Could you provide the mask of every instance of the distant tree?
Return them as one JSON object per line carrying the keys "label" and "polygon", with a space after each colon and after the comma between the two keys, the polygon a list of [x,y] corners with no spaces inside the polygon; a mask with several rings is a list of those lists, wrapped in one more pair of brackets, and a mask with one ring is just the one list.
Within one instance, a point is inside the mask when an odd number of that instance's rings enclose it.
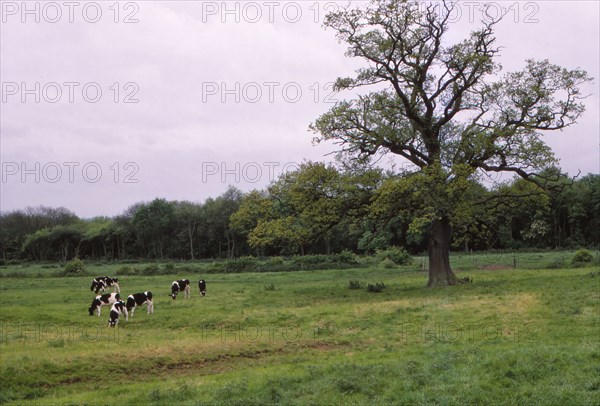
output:
{"label": "distant tree", "polygon": [[304,253],[308,246],[323,240],[326,252],[330,252],[331,240],[335,237],[335,228],[343,228],[344,222],[364,216],[366,212],[366,207],[381,179],[381,172],[372,170],[364,172],[343,173],[333,166],[321,163],[307,162],[300,165],[298,170],[284,174],[269,186],[266,193],[252,192],[243,200],[239,211],[231,217],[232,225],[246,235],[251,247],[261,250],[277,248],[282,254]]}
{"label": "distant tree", "polygon": [[576,184],[582,191],[579,193],[580,199],[585,207],[585,215],[580,218],[580,225],[583,230],[584,240],[586,245],[596,247],[600,246],[600,174],[590,174],[580,179]]}
{"label": "distant tree", "polygon": [[0,213],[0,249],[2,257],[2,260],[15,259],[20,256],[23,243],[28,233],[34,232],[36,230],[29,230],[26,228],[27,220],[25,213],[21,210],[16,211]]}
{"label": "distant tree", "polygon": [[110,232],[111,230],[112,220],[106,217],[97,217],[87,220],[82,220],[81,224],[83,236],[82,237],[80,251],[80,257],[86,257],[97,258],[101,257],[108,258],[108,251],[111,237]]}
{"label": "distant tree", "polygon": [[55,258],[61,258],[61,253],[56,252],[52,252],[52,248],[49,244],[55,241],[57,234],[43,244],[46,233],[50,233],[53,228],[59,226],[65,226],[79,222],[78,218],[75,214],[63,207],[53,208],[42,206],[36,207],[28,207],[23,210],[18,210],[11,212],[0,213],[0,248],[4,260],[9,256],[17,258],[22,255],[31,256],[38,259]]}
{"label": "distant tree", "polygon": [[70,224],[44,228],[27,235],[22,245],[22,254],[26,257],[33,257],[33,259],[42,261],[47,260],[58,260],[64,262],[69,259],[76,257],[83,237],[83,227],[82,223],[78,222]]}
{"label": "distant tree", "polygon": [[50,241],[51,243],[50,234],[50,228],[44,228],[33,232],[35,233],[28,234],[23,242],[21,250],[25,256],[31,257],[35,260],[40,261],[46,260],[49,253]]}
{"label": "distant tree", "polygon": [[429,286],[454,284],[458,282],[450,266],[449,253],[453,226],[459,225],[469,210],[465,195],[471,184],[470,180],[486,172],[503,172],[516,175],[544,187],[554,180],[543,177],[542,171],[556,162],[551,150],[540,138],[544,131],[559,130],[575,123],[584,110],[580,87],[591,80],[585,71],[579,69],[569,70],[545,61],[528,60],[522,71],[501,75],[501,66],[496,62],[499,52],[494,33],[497,20],[489,19],[462,41],[455,44],[449,44],[450,18],[456,3],[445,2],[422,7],[422,2],[403,0],[374,0],[365,9],[343,9],[327,15],[325,26],[336,31],[338,38],[348,45],[347,55],[362,58],[367,64],[352,78],[338,78],[335,90],[354,89],[369,86],[375,89],[354,99],[340,102],[311,125],[319,141],[332,140],[341,146],[339,159],[367,162],[379,154],[392,153],[412,162],[415,169],[404,174],[403,178],[389,184],[386,193],[390,196],[402,197],[413,209],[412,229],[428,229]]}
{"label": "distant tree", "polygon": [[[520,178],[516,178],[509,182],[502,184],[493,189],[490,194],[495,198],[490,199],[484,207],[486,211],[492,215],[495,221],[494,228],[505,232],[499,236],[498,240],[502,248],[516,248],[537,246],[543,243],[544,239],[549,236],[550,228],[548,218],[550,198],[544,189],[535,184]],[[512,198],[519,195],[518,199]],[[548,173],[548,177],[553,176]]]}
{"label": "distant tree", "polygon": [[123,214],[115,216],[112,220],[109,231],[112,246],[113,258],[116,259],[122,259],[133,254],[136,242],[135,231],[132,223],[133,217],[133,213],[131,213],[131,217],[128,217],[127,210]]}
{"label": "distant tree", "polygon": [[194,239],[196,232],[198,226],[202,220],[203,213],[202,212],[202,205],[186,201],[185,201],[175,203],[175,216],[177,220],[181,225],[187,237],[189,248],[190,259],[195,259],[194,248]]}
{"label": "distant tree", "polygon": [[138,236],[149,249],[149,254],[152,253],[155,258],[163,259],[165,256],[165,248],[172,236],[174,228],[175,213],[174,204],[164,199],[156,198],[152,202],[140,206],[132,217],[132,224]]}
{"label": "distant tree", "polygon": [[54,248],[54,255],[58,254],[61,262],[65,262],[70,259],[78,257],[81,243],[84,237],[84,224],[80,222],[72,223],[73,224],[53,226],[50,230],[49,239],[52,247]]}
{"label": "distant tree", "polygon": [[[203,237],[212,244],[208,252],[213,256],[225,256],[232,259],[236,253],[239,236],[235,229],[232,228],[230,222],[230,216],[237,211],[241,203],[243,194],[239,189],[230,186],[226,192],[214,199],[209,197],[203,204],[203,210],[205,219],[203,223]],[[225,248],[225,255],[223,255],[223,248]]]}
{"label": "distant tree", "polygon": [[401,218],[396,212],[396,215],[389,218],[381,219],[376,216],[370,216],[370,218],[365,218],[361,223],[363,229],[357,247],[360,252],[368,254],[374,254],[376,251],[385,249],[393,245],[394,238],[397,234],[396,231],[404,226],[404,223]]}
{"label": "distant tree", "polygon": [[547,241],[547,245],[553,245],[559,247],[597,246],[600,242],[600,174],[590,174],[572,183],[563,173],[560,180],[569,186],[550,196],[550,222],[554,241]]}
{"label": "distant tree", "polygon": [[[453,242],[452,246],[456,249],[463,249],[467,252],[471,250],[486,249],[492,248],[489,244],[493,241],[494,231],[490,214],[490,209],[489,205],[481,204],[472,204],[464,208],[460,221],[454,221],[453,234]],[[490,197],[490,192],[481,184],[471,179],[469,187],[465,190],[464,199],[468,202],[483,202]]]}
{"label": "distant tree", "polygon": [[241,198],[239,209],[230,216],[230,227],[249,243],[250,246],[255,249],[258,255],[264,254],[263,243],[256,244],[254,242],[250,245],[250,234],[255,230],[259,223],[277,218],[273,202],[266,191],[254,190],[247,193]]}

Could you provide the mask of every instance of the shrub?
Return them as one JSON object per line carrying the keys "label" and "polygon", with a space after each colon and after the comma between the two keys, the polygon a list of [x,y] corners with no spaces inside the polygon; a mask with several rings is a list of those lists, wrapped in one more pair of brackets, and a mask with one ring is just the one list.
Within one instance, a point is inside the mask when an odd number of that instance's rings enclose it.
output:
{"label": "shrub", "polygon": [[208,273],[222,273],[226,271],[225,268],[225,264],[222,262],[212,262],[208,267],[205,272]]}
{"label": "shrub", "polygon": [[263,262],[260,271],[273,272],[290,271],[294,270],[292,263],[284,258],[280,256],[273,256],[275,257],[268,258]]}
{"label": "shrub", "polygon": [[589,250],[585,249],[579,249],[575,254],[572,260],[572,264],[579,263],[587,263],[592,262],[593,258],[592,254]]}
{"label": "shrub", "polygon": [[157,275],[161,274],[158,264],[150,264],[141,269],[141,274],[144,275],[148,276]]}
{"label": "shrub", "polygon": [[377,257],[383,260],[388,259],[392,261],[397,265],[409,265],[412,263],[412,259],[411,255],[406,252],[403,248],[397,247],[392,246],[385,250],[381,250],[377,251]]}
{"label": "shrub", "polygon": [[167,263],[163,265],[164,272],[165,271],[171,271],[175,270],[175,264],[171,263]]}
{"label": "shrub", "polygon": [[285,262],[283,257],[279,256],[273,256],[268,259],[267,262],[268,265],[283,265],[284,263]]}
{"label": "shrub", "polygon": [[380,266],[387,269],[391,269],[397,267],[396,263],[390,259],[389,258],[385,258],[384,260],[380,262]]}
{"label": "shrub", "polygon": [[84,263],[78,258],[76,258],[71,261],[65,265],[63,272],[63,276],[79,276],[84,275],[85,271]]}
{"label": "shrub", "polygon": [[359,281],[357,280],[350,280],[349,283],[348,288],[352,290],[354,290],[361,289],[363,284]]}
{"label": "shrub", "polygon": [[257,259],[251,256],[247,256],[229,260],[225,262],[225,272],[230,273],[252,272],[258,270],[258,263]]}
{"label": "shrub", "polygon": [[115,271],[116,276],[133,275],[135,275],[137,272],[138,271],[134,268],[133,268],[126,265],[124,266],[122,266]]}
{"label": "shrub", "polygon": [[338,254],[324,255],[320,254],[297,256],[292,257],[291,262],[292,266],[298,267],[302,270],[312,270],[349,267],[347,266],[359,264],[355,254],[347,250],[345,250]]}
{"label": "shrub", "polygon": [[294,256],[292,259],[293,264],[300,267],[302,269],[317,269],[320,267],[331,265],[333,261],[330,256],[324,255],[305,255],[301,256]]}
{"label": "shrub", "polygon": [[467,276],[466,277],[460,278],[458,278],[458,282],[462,284],[471,283],[473,282],[473,279]]}
{"label": "shrub", "polygon": [[345,249],[338,254],[338,258],[340,263],[351,264],[357,264],[358,262],[356,255],[352,252],[349,250]]}
{"label": "shrub", "polygon": [[386,287],[384,283],[382,281],[381,283],[369,284],[367,286],[367,290],[368,292],[377,293],[382,292]]}

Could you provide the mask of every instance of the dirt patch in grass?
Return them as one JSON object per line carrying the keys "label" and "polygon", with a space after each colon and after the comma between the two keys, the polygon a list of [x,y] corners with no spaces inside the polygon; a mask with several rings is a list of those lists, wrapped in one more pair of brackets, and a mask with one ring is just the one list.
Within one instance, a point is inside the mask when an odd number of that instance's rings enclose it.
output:
{"label": "dirt patch in grass", "polygon": [[[143,377],[139,376],[135,379],[148,380],[165,377],[171,378],[175,375],[185,375],[192,374],[196,376],[218,374],[237,369],[243,364],[272,363],[275,357],[296,353],[300,348],[322,352],[333,351],[343,348],[347,349],[350,345],[317,341],[310,342],[299,342],[295,345],[286,347],[274,346],[270,348],[254,349],[245,349],[239,348],[230,352],[217,354],[202,357],[198,352],[187,353],[188,359],[165,357],[164,353],[159,356],[142,355],[138,357],[128,357],[130,362],[134,365],[143,363],[145,372]],[[52,383],[43,385],[45,390],[50,390],[58,386],[71,386],[88,385],[92,381],[97,384],[96,377],[89,375],[79,375],[78,367],[68,371],[64,371],[64,378]],[[126,380],[130,371],[124,368],[109,366],[110,372],[114,379],[119,380],[119,374]],[[137,358],[137,362],[132,360]]]}
{"label": "dirt patch in grass", "polygon": [[319,350],[320,351],[334,351],[340,349],[346,349],[350,346],[346,344],[341,344],[324,342],[316,341],[306,346],[306,348]]}

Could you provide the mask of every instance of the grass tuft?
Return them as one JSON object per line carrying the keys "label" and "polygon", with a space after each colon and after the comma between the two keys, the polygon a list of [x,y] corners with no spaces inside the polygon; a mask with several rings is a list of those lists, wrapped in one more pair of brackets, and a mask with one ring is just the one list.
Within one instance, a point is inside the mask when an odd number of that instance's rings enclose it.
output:
{"label": "grass tuft", "polygon": [[367,290],[368,292],[377,293],[382,292],[386,287],[384,283],[382,281],[381,283],[369,284],[367,286]]}

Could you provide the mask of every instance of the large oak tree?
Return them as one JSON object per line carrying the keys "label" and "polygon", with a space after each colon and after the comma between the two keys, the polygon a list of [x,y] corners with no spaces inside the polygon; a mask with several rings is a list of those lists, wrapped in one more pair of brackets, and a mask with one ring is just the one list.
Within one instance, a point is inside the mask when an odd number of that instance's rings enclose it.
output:
{"label": "large oak tree", "polygon": [[310,125],[317,134],[317,140],[332,140],[341,146],[340,157],[367,161],[382,153],[397,154],[412,163],[416,169],[382,189],[381,200],[402,199],[415,218],[414,227],[428,226],[429,286],[454,284],[458,281],[450,267],[449,254],[452,227],[465,216],[467,204],[464,192],[468,189],[470,179],[488,172],[508,172],[543,186],[548,180],[543,170],[556,163],[553,153],[540,137],[544,131],[559,130],[575,123],[584,109],[580,86],[591,80],[585,71],[578,69],[569,70],[545,61],[527,60],[523,71],[504,73],[498,63],[499,51],[494,32],[498,20],[487,19],[463,41],[451,44],[448,40],[453,4],[445,3],[426,6],[418,2],[403,0],[375,0],[365,8],[340,10],[327,15],[325,26],[336,31],[338,38],[348,45],[347,55],[364,59],[365,65],[351,78],[337,78],[336,90],[351,90],[366,86],[373,90],[354,99],[340,102]]}

